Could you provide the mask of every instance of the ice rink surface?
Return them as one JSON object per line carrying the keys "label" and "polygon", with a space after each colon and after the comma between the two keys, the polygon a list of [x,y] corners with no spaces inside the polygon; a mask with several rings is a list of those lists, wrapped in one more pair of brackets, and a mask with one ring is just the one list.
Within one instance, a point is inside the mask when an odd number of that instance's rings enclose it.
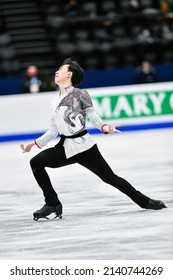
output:
{"label": "ice rink surface", "polygon": [[[47,220],[34,221],[32,215],[34,211],[42,207],[44,203],[42,193],[34,179],[29,166],[29,160],[40,151],[35,146],[29,154],[23,154],[19,148],[20,142],[0,143],[0,199],[0,259],[8,260],[12,259],[67,260],[146,260],[173,260],[173,129],[161,129],[135,132],[125,132],[117,135],[94,135],[101,152],[116,174],[128,180],[132,185],[145,194],[155,199],[162,199],[169,208],[157,211],[141,209],[127,197],[111,186],[107,185],[89,171],[77,164],[59,169],[47,169],[55,188],[64,207],[63,219],[53,219],[54,215]],[[53,146],[55,142],[51,142],[49,146]]]}

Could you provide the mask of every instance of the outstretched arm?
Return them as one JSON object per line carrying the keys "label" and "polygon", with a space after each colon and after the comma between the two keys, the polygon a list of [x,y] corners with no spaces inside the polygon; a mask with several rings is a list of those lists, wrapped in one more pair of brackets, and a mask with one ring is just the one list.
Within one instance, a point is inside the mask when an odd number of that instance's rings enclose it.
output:
{"label": "outstretched arm", "polygon": [[102,131],[102,132],[106,134],[111,133],[121,133],[121,131],[116,128],[120,126],[121,125],[111,125],[105,124],[98,114],[93,106],[93,104],[90,96],[86,90],[84,90],[81,95],[81,99],[83,107],[83,108],[85,111],[87,116],[90,120],[94,127],[96,127]]}
{"label": "outstretched arm", "polygon": [[34,145],[36,145],[40,148],[44,147],[47,143],[54,139],[57,136],[58,132],[53,116],[52,115],[50,122],[49,130],[45,132],[42,136],[33,141],[28,143],[29,144],[23,145],[25,144],[21,144],[20,147],[22,149],[23,153],[30,152],[30,151]]}

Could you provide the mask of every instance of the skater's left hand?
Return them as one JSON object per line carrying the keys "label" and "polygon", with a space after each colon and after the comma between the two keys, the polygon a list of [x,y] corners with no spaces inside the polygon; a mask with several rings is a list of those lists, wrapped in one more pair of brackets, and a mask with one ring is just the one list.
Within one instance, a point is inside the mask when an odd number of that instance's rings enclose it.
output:
{"label": "skater's left hand", "polygon": [[102,129],[103,133],[123,133],[121,131],[116,128],[120,126],[121,125],[103,125]]}
{"label": "skater's left hand", "polygon": [[22,148],[23,153],[30,152],[31,149],[35,144],[34,140],[33,142],[31,142],[25,145],[23,144],[20,145],[21,150]]}

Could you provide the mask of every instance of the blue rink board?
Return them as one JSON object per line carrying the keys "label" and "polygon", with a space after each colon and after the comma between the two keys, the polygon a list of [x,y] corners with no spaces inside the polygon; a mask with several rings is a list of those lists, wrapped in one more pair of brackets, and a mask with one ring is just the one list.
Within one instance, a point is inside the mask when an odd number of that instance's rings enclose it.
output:
{"label": "blue rink board", "polygon": [[[143,130],[154,129],[169,128],[173,127],[173,122],[161,122],[159,123],[148,123],[142,124],[126,125],[122,125],[119,129],[122,131],[134,131]],[[35,139],[41,136],[44,132],[44,131],[40,132],[30,133],[14,134],[4,135],[0,135],[0,142],[6,142],[24,140]],[[88,131],[91,134],[99,134],[103,133],[99,130],[94,128],[89,128]]]}

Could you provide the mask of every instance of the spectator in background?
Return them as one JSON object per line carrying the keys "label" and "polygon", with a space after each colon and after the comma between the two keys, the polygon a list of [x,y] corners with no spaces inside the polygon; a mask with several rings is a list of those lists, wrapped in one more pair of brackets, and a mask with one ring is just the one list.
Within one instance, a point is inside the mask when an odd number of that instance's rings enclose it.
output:
{"label": "spectator in background", "polygon": [[22,90],[23,93],[37,93],[41,91],[42,91],[42,83],[39,77],[38,76],[38,68],[34,65],[30,65],[32,66],[28,66],[27,71],[27,75],[25,79],[24,80]]}
{"label": "spectator in background", "polygon": [[160,3],[160,10],[161,10],[163,14],[165,14],[172,11],[173,9],[173,0],[161,0]]}
{"label": "spectator in background", "polygon": [[141,11],[141,8],[138,0],[130,0],[129,7],[130,5],[130,12],[137,13]]}
{"label": "spectator in background", "polygon": [[136,39],[138,41],[136,42],[147,44],[153,43],[154,42],[154,38],[153,38],[150,30],[146,27],[144,28],[143,29],[138,35]]}
{"label": "spectator in background", "polygon": [[136,68],[136,82],[137,84],[148,83],[152,83],[157,82],[156,74],[156,70],[155,69],[151,64],[149,61],[145,60],[144,60],[139,67]]}
{"label": "spectator in background", "polygon": [[162,13],[162,17],[164,20],[172,18],[173,4],[173,0],[161,0],[160,3],[160,9]]}
{"label": "spectator in background", "polygon": [[26,76],[23,81],[22,88],[22,93],[34,93],[43,92],[52,91],[56,90],[56,86],[53,79],[54,79],[54,75],[49,74],[47,70],[42,71],[42,73],[39,72],[37,67],[34,65],[29,65],[26,72]]}
{"label": "spectator in background", "polygon": [[172,41],[173,39],[173,32],[170,28],[168,24],[165,22],[164,22],[161,27],[161,32],[160,37],[164,40],[168,41]]}

